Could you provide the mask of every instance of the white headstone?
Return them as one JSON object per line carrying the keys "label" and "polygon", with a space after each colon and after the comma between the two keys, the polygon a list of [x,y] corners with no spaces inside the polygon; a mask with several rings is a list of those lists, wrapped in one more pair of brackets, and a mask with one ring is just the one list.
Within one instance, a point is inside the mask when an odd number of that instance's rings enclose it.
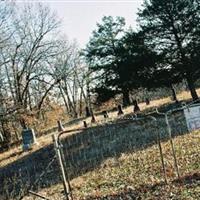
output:
{"label": "white headstone", "polygon": [[184,112],[186,120],[187,126],[189,131],[192,131],[200,129],[200,105],[196,105],[196,106],[189,107],[185,109],[184,108]]}
{"label": "white headstone", "polygon": [[24,129],[22,132],[23,148],[23,150],[27,150],[31,149],[31,148],[33,144],[37,144],[36,139],[35,133],[33,129]]}

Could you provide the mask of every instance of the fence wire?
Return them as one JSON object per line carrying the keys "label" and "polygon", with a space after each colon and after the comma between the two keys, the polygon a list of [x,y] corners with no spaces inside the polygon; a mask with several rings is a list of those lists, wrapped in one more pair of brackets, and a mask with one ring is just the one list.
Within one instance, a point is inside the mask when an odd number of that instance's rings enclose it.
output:
{"label": "fence wire", "polygon": [[[26,156],[14,162],[9,164],[2,167],[0,165],[0,199],[3,200],[12,200],[10,199],[16,200],[25,199],[23,200],[34,199],[33,196],[39,195],[40,198],[45,197],[44,199],[50,199],[48,192],[44,189],[54,185],[55,185],[61,182],[62,178],[60,173],[59,164],[58,164],[53,145],[50,145],[32,153],[31,156]],[[63,188],[57,193],[60,193],[60,199],[64,198],[64,194],[62,195]],[[43,191],[40,195],[40,191],[43,190]],[[33,193],[36,192],[36,194]]]}

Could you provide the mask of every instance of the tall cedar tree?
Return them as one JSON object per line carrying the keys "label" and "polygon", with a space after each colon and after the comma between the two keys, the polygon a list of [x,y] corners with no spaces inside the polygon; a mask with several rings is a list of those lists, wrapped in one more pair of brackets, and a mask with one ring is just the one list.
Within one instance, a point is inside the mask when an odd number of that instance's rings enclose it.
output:
{"label": "tall cedar tree", "polygon": [[[199,63],[200,47],[200,5],[198,0],[146,0],[143,5],[143,9],[139,11],[139,16],[138,20],[142,29],[146,34],[148,44],[154,47],[156,51],[161,52],[165,54],[165,58],[164,62],[171,67],[172,76],[174,71],[178,71],[182,78],[187,80],[191,95],[194,100],[198,99],[197,93],[195,89],[195,81],[199,78],[200,72],[200,61]],[[162,67],[165,71],[166,66]]]}
{"label": "tall cedar tree", "polygon": [[[102,23],[97,23],[97,30],[93,31],[93,34],[85,50],[85,56],[91,70],[95,73],[97,85],[97,90],[100,91],[118,90],[118,87],[114,87],[117,86],[111,82],[116,79],[119,75],[116,70],[119,66],[118,65],[119,59],[118,50],[121,38],[123,37],[124,33],[125,20],[121,17],[117,17],[114,19],[110,16],[104,16],[102,19]],[[128,93],[130,91],[123,91],[123,96],[128,98],[124,102],[125,105],[131,104]],[[107,88],[103,90],[99,88]]]}
{"label": "tall cedar tree", "polygon": [[[86,58],[89,63],[92,70],[95,71],[98,78],[97,92],[106,91],[110,91],[109,94],[123,93],[123,103],[125,106],[130,104],[129,92],[133,89],[136,89],[144,84],[148,76],[151,74],[152,68],[155,68],[155,62],[157,59],[157,55],[146,47],[144,43],[143,33],[135,33],[130,29],[127,33],[123,29],[125,24],[124,19],[119,17],[115,20],[111,17],[103,17],[103,25],[97,24],[98,30],[93,32],[93,36],[90,41],[85,51]],[[114,90],[116,92],[110,92]]]}

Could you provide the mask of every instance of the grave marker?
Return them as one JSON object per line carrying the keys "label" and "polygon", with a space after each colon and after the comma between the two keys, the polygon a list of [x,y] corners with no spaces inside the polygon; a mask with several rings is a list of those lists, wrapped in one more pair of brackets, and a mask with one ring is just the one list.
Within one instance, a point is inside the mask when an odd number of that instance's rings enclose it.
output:
{"label": "grave marker", "polygon": [[194,106],[192,106],[184,109],[184,112],[185,116],[188,129],[188,131],[192,131],[200,129],[200,105],[196,106],[198,105]]}
{"label": "grave marker", "polygon": [[35,133],[33,129],[23,129],[22,133],[23,149],[25,151],[31,149],[34,144],[37,144],[36,139]]}

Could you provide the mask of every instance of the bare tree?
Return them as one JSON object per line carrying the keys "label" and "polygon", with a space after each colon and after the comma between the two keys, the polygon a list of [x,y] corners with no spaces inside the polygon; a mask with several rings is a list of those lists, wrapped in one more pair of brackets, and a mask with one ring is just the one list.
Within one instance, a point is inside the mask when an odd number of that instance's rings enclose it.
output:
{"label": "bare tree", "polygon": [[7,53],[10,58],[10,62],[5,65],[5,70],[7,74],[7,77],[11,92],[14,93],[13,100],[15,106],[21,106],[26,109],[28,105],[28,97],[32,90],[31,86],[34,81],[39,81],[41,76],[43,77],[44,75],[43,69],[45,68],[45,64],[46,60],[50,57],[55,57],[57,54],[55,50],[58,44],[56,40],[55,33],[59,25],[59,21],[57,21],[55,15],[50,12],[49,8],[41,5],[38,5],[34,7],[27,4],[23,9],[18,15],[15,13],[13,22],[14,20],[13,29],[15,30],[15,34],[12,37],[12,44],[7,49]]}
{"label": "bare tree", "polygon": [[[55,14],[51,12],[49,8],[41,4],[25,4],[19,8],[13,4],[0,3],[4,7],[0,7],[0,95],[0,107],[5,109],[4,115],[7,116],[8,122],[12,122],[10,116],[12,115],[13,124],[11,127],[16,125],[16,121],[20,121],[22,128],[24,125],[24,116],[30,113],[39,114],[38,117],[46,108],[47,103],[53,101],[55,97],[59,103],[64,102],[67,112],[74,117],[81,116],[83,105],[88,105],[88,100],[86,92],[87,80],[88,75],[84,65],[80,58],[79,49],[75,41],[71,42],[65,37],[61,36],[59,30],[60,22]],[[7,131],[7,123],[4,119],[5,123],[0,126]],[[1,118],[0,122],[3,123]]]}

